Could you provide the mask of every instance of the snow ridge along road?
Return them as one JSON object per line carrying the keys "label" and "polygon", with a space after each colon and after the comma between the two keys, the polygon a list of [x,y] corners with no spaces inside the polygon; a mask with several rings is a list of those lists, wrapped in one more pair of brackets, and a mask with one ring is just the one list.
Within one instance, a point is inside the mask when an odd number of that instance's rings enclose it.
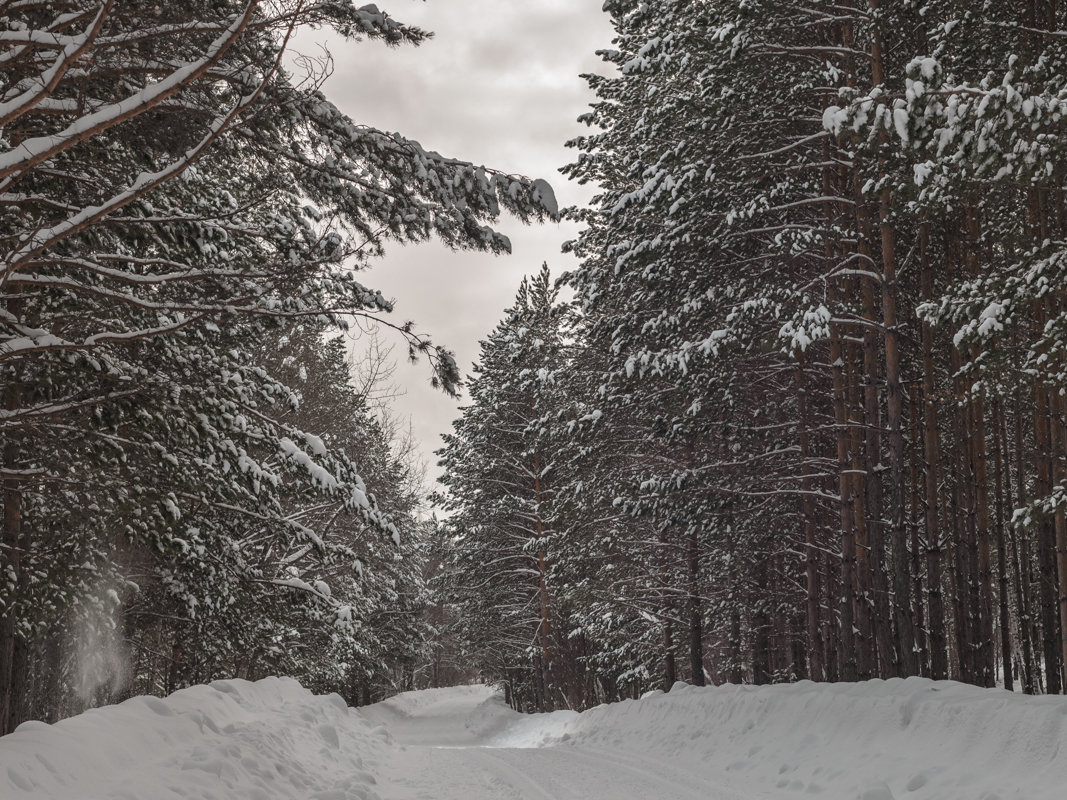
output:
{"label": "snow ridge along road", "polygon": [[293,680],[272,678],[253,683],[233,679],[183,690],[165,699],[137,698],[51,725],[28,723],[0,741],[0,797],[4,800],[245,800],[460,800],[672,800],[746,800],[811,797],[844,800],[1059,800],[1067,799],[1067,697],[1023,697],[954,683],[915,679],[829,685],[806,683],[768,687],[730,686],[701,689],[685,686],[581,713],[517,715],[488,687],[476,686],[409,692],[365,709],[349,709],[337,695],[314,696]]}

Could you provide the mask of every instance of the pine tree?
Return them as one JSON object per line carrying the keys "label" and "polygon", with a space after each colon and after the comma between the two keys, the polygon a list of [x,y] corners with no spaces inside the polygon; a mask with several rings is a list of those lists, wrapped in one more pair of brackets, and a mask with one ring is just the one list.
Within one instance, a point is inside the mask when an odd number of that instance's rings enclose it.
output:
{"label": "pine tree", "polygon": [[[303,81],[283,68],[286,46],[298,27],[329,26],[348,38],[418,45],[428,34],[395,21],[372,5],[238,2],[148,5],[126,0],[78,1],[61,8],[26,3],[0,11],[5,67],[0,88],[0,251],[0,364],[5,402],[2,431],[4,525],[0,545],[0,732],[23,717],[28,651],[65,626],[98,594],[127,611],[150,595],[208,631],[221,618],[235,637],[190,674],[207,675],[244,644],[240,636],[277,637],[275,621],[242,630],[232,619],[258,602],[248,586],[273,587],[273,606],[297,592],[301,613],[317,625],[335,621],[342,608],[304,579],[302,558],[329,569],[351,549],[315,529],[333,518],[307,508],[336,508],[361,525],[399,539],[398,530],[370,495],[353,459],[326,446],[328,439],[290,424],[283,409],[296,404],[294,390],[268,368],[260,346],[277,335],[276,326],[344,326],[353,317],[379,321],[392,305],[353,275],[386,242],[438,237],[451,246],[506,251],[509,242],[487,224],[504,210],[527,220],[556,215],[549,185],[431,154],[415,142],[355,124],[325,98],[312,75]],[[413,352],[429,357],[436,383],[453,392],[458,378],[451,355],[403,325],[393,325]],[[140,595],[132,574],[153,576]]]}
{"label": "pine tree", "polygon": [[522,281],[514,304],[484,343],[468,389],[471,399],[439,454],[444,468],[445,508],[452,512],[445,526],[446,534],[455,537],[450,568],[461,639],[486,673],[513,683],[511,691],[519,703],[550,709],[562,704],[562,649],[566,644],[552,576],[554,567],[552,511],[557,456],[540,421],[552,411],[555,371],[563,363],[568,309],[558,302],[546,264],[535,277]]}

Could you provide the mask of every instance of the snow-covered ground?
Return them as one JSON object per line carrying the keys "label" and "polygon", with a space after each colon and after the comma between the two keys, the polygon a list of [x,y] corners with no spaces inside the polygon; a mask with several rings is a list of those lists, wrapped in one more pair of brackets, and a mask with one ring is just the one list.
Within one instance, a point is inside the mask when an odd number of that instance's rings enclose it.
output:
{"label": "snow-covered ground", "polygon": [[184,690],[166,699],[138,698],[52,725],[28,723],[0,741],[0,798],[7,800],[122,798],[126,800],[210,800],[296,798],[315,800],[534,800],[561,799],[744,800],[815,797],[843,800],[1062,800],[1067,797],[1067,697],[1032,698],[919,679],[859,684],[697,688],[686,687],[588,711],[522,716],[508,710],[493,689],[477,686],[411,692],[361,710],[350,709],[336,696],[315,697],[290,679],[269,679],[257,682],[225,681]]}

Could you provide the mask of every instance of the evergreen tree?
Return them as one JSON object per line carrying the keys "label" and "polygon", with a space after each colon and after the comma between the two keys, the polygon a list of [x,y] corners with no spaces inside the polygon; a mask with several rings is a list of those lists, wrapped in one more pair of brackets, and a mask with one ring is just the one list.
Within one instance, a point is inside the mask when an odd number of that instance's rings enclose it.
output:
{"label": "evergreen tree", "polygon": [[599,187],[590,207],[569,212],[585,229],[570,245],[581,265],[566,277],[582,316],[571,356],[556,381],[564,400],[551,429],[562,447],[555,491],[559,590],[607,696],[618,696],[618,679],[633,680],[633,690],[679,676],[680,633],[688,631],[691,680],[859,679],[920,674],[1010,687],[1018,675],[1026,691],[1062,691],[1067,585],[1063,384],[1061,245],[1063,213],[1061,10],[1053,4],[847,4],[770,0],[742,4],[680,0],[662,3],[608,2],[618,37],[603,56],[615,72],[588,78],[598,96],[568,175]]}
{"label": "evergreen tree", "polygon": [[567,333],[567,307],[559,303],[546,265],[533,279],[523,279],[513,306],[481,346],[481,356],[468,387],[470,401],[439,453],[445,472],[441,481],[448,490],[443,506],[451,513],[443,531],[454,538],[450,568],[460,638],[486,675],[509,682],[515,703],[549,709],[563,704],[561,647],[565,644],[552,576],[554,558],[552,512],[557,457],[540,420],[551,411],[555,396],[554,373],[563,360]]}
{"label": "evergreen tree", "polygon": [[[159,689],[220,673],[236,654],[282,667],[287,632],[352,627],[351,608],[329,579],[353,568],[352,536],[386,535],[386,549],[405,546],[389,510],[410,511],[408,498],[380,508],[359,470],[374,460],[354,451],[389,444],[365,414],[332,437],[298,426],[299,389],[263,348],[268,342],[303,342],[301,358],[326,357],[332,396],[353,407],[334,352],[317,353],[323,324],[344,327],[353,317],[379,321],[392,305],[353,275],[387,240],[410,241],[436,236],[451,246],[506,252],[508,240],[487,225],[504,210],[526,220],[556,215],[549,186],[430,153],[415,142],[353,123],[315,86],[321,75],[293,76],[282,66],[288,41],[301,27],[328,26],[347,38],[418,44],[429,34],[397,22],[375,7],[333,2],[146,4],[129,0],[81,0],[63,5],[19,4],[0,10],[5,69],[0,79],[0,369],[5,405],[0,424],[4,512],[0,551],[0,733],[31,712],[27,681],[30,654],[48,649],[52,689],[70,684],[63,642],[94,607],[96,633],[114,632],[113,613],[180,618],[165,636],[223,637],[190,656],[172,655],[169,676],[149,681]],[[429,357],[437,385],[454,392],[458,376],[451,355],[403,325],[394,326],[415,353]],[[405,567],[383,567],[368,614],[407,592]],[[370,659],[384,648],[368,642],[360,669],[377,675]],[[273,612],[246,623],[263,606]]]}

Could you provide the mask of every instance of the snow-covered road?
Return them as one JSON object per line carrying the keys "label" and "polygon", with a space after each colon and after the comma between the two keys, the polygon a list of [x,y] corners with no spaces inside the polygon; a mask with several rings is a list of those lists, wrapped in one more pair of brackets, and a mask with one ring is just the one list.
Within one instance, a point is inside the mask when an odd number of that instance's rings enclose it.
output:
{"label": "snow-covered road", "polygon": [[235,679],[183,690],[165,698],[137,698],[51,725],[27,723],[0,741],[0,799],[5,800],[446,800],[801,800],[1063,800],[1067,795],[1067,697],[1025,697],[953,683],[914,679],[831,685],[730,686],[702,689],[686,686],[584,712],[520,715],[505,707],[493,689],[479,686],[409,692],[367,708],[351,709],[337,695],[315,696],[292,680],[272,678],[252,683]]}
{"label": "snow-covered road", "polygon": [[667,800],[750,800],[699,777],[658,761],[587,746],[546,746],[554,735],[566,736],[562,729],[575,714],[562,714],[521,717],[507,710],[488,687],[457,687],[402,696],[362,710],[361,714],[387,729],[396,745],[387,774],[394,776],[389,796],[401,800],[483,800],[603,800],[655,799]]}

